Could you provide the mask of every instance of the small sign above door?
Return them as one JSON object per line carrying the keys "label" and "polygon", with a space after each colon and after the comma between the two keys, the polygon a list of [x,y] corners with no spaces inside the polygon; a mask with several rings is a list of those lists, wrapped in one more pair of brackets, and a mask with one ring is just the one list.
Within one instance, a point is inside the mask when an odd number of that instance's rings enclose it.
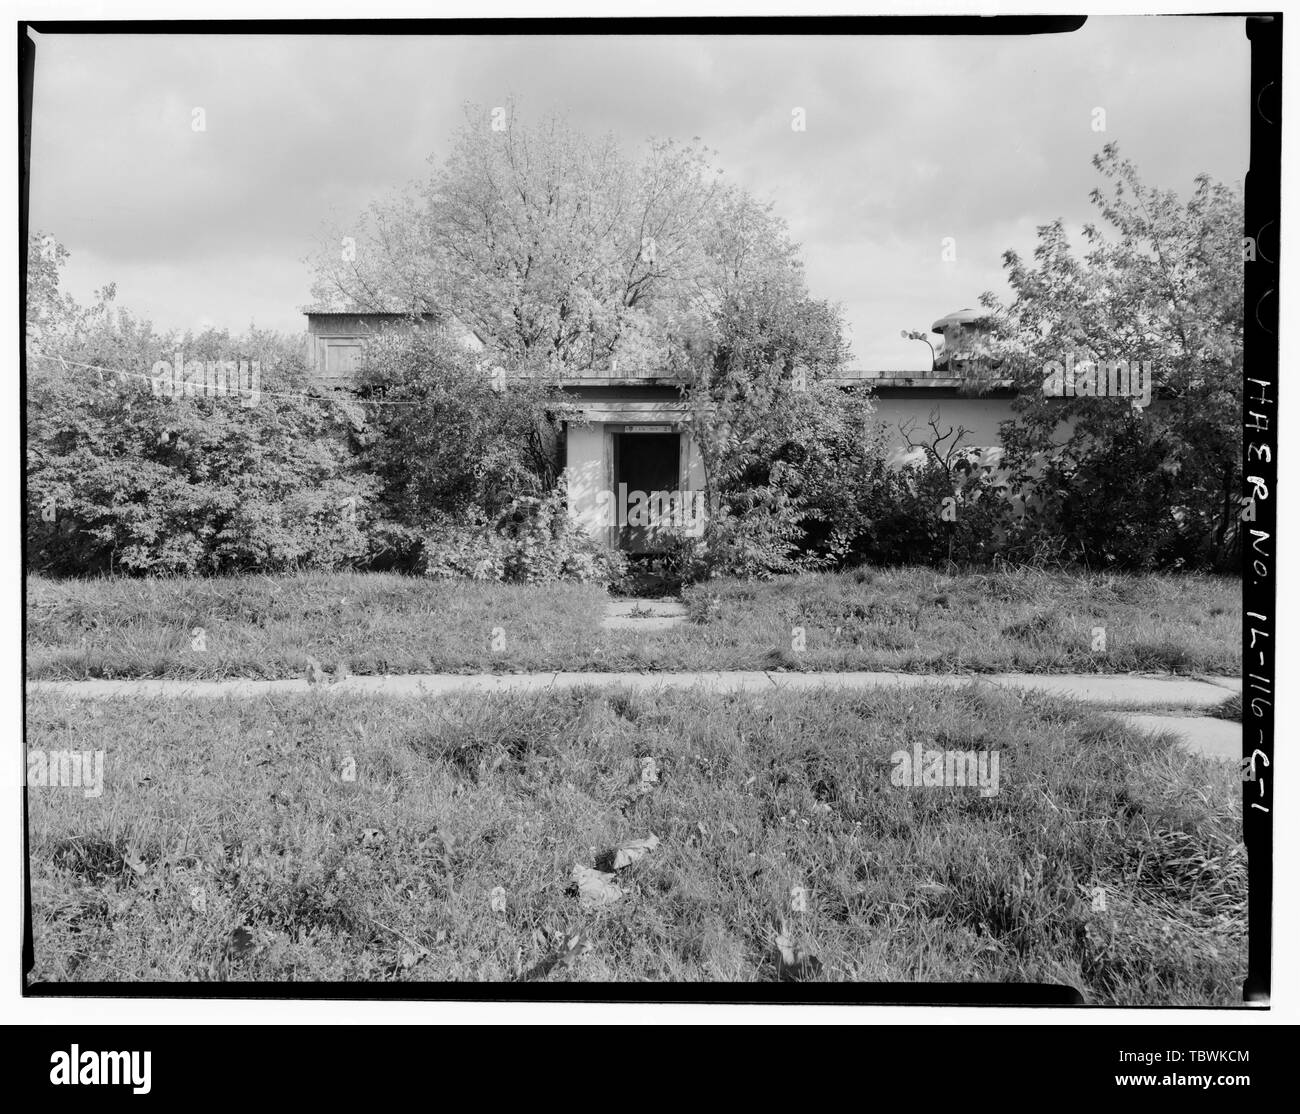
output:
{"label": "small sign above door", "polygon": [[673,425],[629,425],[625,427],[624,432],[634,434],[640,433],[649,434],[653,434],[672,433],[676,431]]}

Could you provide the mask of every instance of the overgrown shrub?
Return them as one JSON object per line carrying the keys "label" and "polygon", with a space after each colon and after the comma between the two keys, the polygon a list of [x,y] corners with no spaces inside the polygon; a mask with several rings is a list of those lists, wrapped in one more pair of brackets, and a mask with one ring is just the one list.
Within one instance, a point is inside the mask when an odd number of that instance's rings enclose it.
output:
{"label": "overgrown shrub", "polygon": [[967,565],[985,562],[1015,546],[1019,528],[1016,507],[997,468],[973,453],[959,455],[946,465],[933,458],[892,467],[878,460],[864,478],[840,560],[840,566],[959,562]]}
{"label": "overgrown shrub", "polygon": [[[710,447],[712,493],[703,538],[680,536],[672,540],[666,561],[670,576],[691,580],[723,575],[758,578],[839,565],[863,523],[858,512],[863,494],[880,461],[881,439],[872,425],[873,406],[868,395],[812,382],[797,388],[789,381],[756,385],[751,414],[742,422],[714,429],[712,412],[704,411],[695,419]],[[734,401],[729,410],[738,417],[747,407]]]}
{"label": "overgrown shrub", "polygon": [[620,551],[613,550],[575,529],[569,518],[562,484],[544,498],[527,496],[516,499],[493,521],[448,521],[426,533],[423,540],[423,571],[429,576],[524,583],[571,581],[610,585],[620,580],[626,572],[626,559]]}
{"label": "overgrown shrub", "polygon": [[[216,573],[340,567],[365,559],[368,506],[378,485],[354,467],[345,426],[332,403],[301,397],[307,386],[299,344],[261,332],[237,338],[217,332],[163,338],[147,327],[107,320],[71,347],[74,361],[121,370],[124,377],[105,376],[47,359],[31,359],[27,385],[27,472],[26,535],[28,567],[52,573]],[[193,360],[248,356],[261,364],[263,393],[254,406],[242,406],[238,398],[155,398],[142,376],[180,347]]]}
{"label": "overgrown shrub", "polygon": [[356,381],[359,395],[378,404],[367,407],[368,421],[361,462],[380,482],[384,518],[422,531],[443,519],[498,515],[517,498],[543,495],[552,490],[558,479],[556,447],[558,420],[567,407],[558,389],[540,379],[505,379],[503,373],[480,367],[474,355],[440,330],[393,329],[382,332],[364,346]]}

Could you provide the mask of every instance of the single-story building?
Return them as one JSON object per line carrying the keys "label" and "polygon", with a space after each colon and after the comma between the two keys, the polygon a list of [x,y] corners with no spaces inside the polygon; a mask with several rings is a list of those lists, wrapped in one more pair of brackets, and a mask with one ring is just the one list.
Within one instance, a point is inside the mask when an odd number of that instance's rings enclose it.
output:
{"label": "single-story building", "polygon": [[[676,506],[688,515],[698,506],[693,493],[704,491],[704,473],[698,450],[684,430],[686,411],[676,380],[670,377],[584,374],[562,384],[583,415],[583,423],[566,423],[560,445],[573,521],[593,536],[633,552],[654,550],[654,526],[646,527],[638,520],[636,494],[679,493]],[[964,447],[996,447],[999,422],[1010,417],[1013,392],[1006,382],[996,381],[976,396],[967,392],[971,369],[960,350],[951,315],[936,322],[932,330],[946,338],[928,371],[848,371],[832,381],[848,386],[869,383],[873,388],[878,418],[899,456],[906,451],[905,429],[914,428],[916,438],[929,433],[927,422],[933,417],[942,429],[965,427]],[[381,329],[410,322],[410,316],[391,313],[308,311],[308,365],[322,383],[336,389],[347,387],[365,339]],[[454,319],[437,322],[429,314],[419,319],[424,327],[450,328],[468,349],[482,351],[483,341]],[[970,333],[970,318],[962,323]],[[654,509],[668,505],[660,499]]]}

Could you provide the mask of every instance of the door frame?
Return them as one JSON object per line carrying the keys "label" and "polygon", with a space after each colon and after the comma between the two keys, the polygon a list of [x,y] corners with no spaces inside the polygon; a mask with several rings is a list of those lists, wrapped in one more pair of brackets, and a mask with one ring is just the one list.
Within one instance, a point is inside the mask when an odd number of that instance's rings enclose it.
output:
{"label": "door frame", "polygon": [[[686,492],[689,478],[689,437],[679,421],[646,421],[637,422],[622,422],[604,423],[604,457],[606,488],[612,495],[615,507],[618,499],[616,456],[616,436],[641,433],[650,434],[675,434],[678,438],[678,491]],[[615,514],[613,521],[607,524],[607,540],[611,548],[619,548],[620,528]]]}

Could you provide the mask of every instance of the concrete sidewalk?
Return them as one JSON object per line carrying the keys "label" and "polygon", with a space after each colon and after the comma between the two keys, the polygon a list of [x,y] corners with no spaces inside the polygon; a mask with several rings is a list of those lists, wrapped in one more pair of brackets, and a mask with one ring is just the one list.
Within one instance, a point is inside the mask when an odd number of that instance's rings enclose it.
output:
{"label": "concrete sidewalk", "polygon": [[427,674],[350,676],[334,684],[311,686],[305,678],[270,680],[237,679],[223,680],[149,679],[67,681],[27,681],[27,690],[96,698],[120,696],[215,697],[302,693],[313,691],[372,693],[399,696],[436,696],[455,692],[488,693],[566,689],[590,685],[627,687],[636,690],[702,687],[721,692],[827,688],[864,690],[892,687],[955,689],[978,683],[1018,691],[1037,691],[1127,710],[1158,708],[1208,708],[1241,689],[1240,679],[1220,677],[1209,679],[1167,676],[1044,674],[920,674],[889,672],[812,672],[730,671],[726,672],[555,672],[508,674]]}
{"label": "concrete sidewalk", "polygon": [[268,695],[357,693],[412,697],[436,697],[459,693],[484,694],[571,689],[586,686],[616,686],[641,691],[700,687],[720,692],[764,692],[786,690],[866,690],[896,687],[919,689],[951,689],[980,685],[1019,691],[1038,691],[1078,700],[1116,712],[1131,725],[1142,730],[1171,733],[1186,750],[1213,757],[1237,760],[1241,751],[1241,725],[1236,722],[1197,716],[1194,711],[1181,716],[1141,714],[1136,710],[1201,709],[1212,707],[1242,688],[1238,678],[1216,677],[1203,679],[1171,676],[988,674],[914,674],[887,672],[792,673],[788,672],[738,671],[653,673],[557,672],[522,674],[446,674],[351,676],[335,683],[312,685],[304,678],[279,680],[232,679],[219,681],[164,679],[61,681],[27,681],[27,691],[83,698],[144,697],[196,698],[251,697]]}
{"label": "concrete sidewalk", "polygon": [[1184,749],[1204,756],[1237,762],[1241,760],[1243,734],[1241,722],[1208,717],[1155,715],[1123,712],[1118,715],[1133,728],[1154,733],[1166,732],[1172,734]]}

